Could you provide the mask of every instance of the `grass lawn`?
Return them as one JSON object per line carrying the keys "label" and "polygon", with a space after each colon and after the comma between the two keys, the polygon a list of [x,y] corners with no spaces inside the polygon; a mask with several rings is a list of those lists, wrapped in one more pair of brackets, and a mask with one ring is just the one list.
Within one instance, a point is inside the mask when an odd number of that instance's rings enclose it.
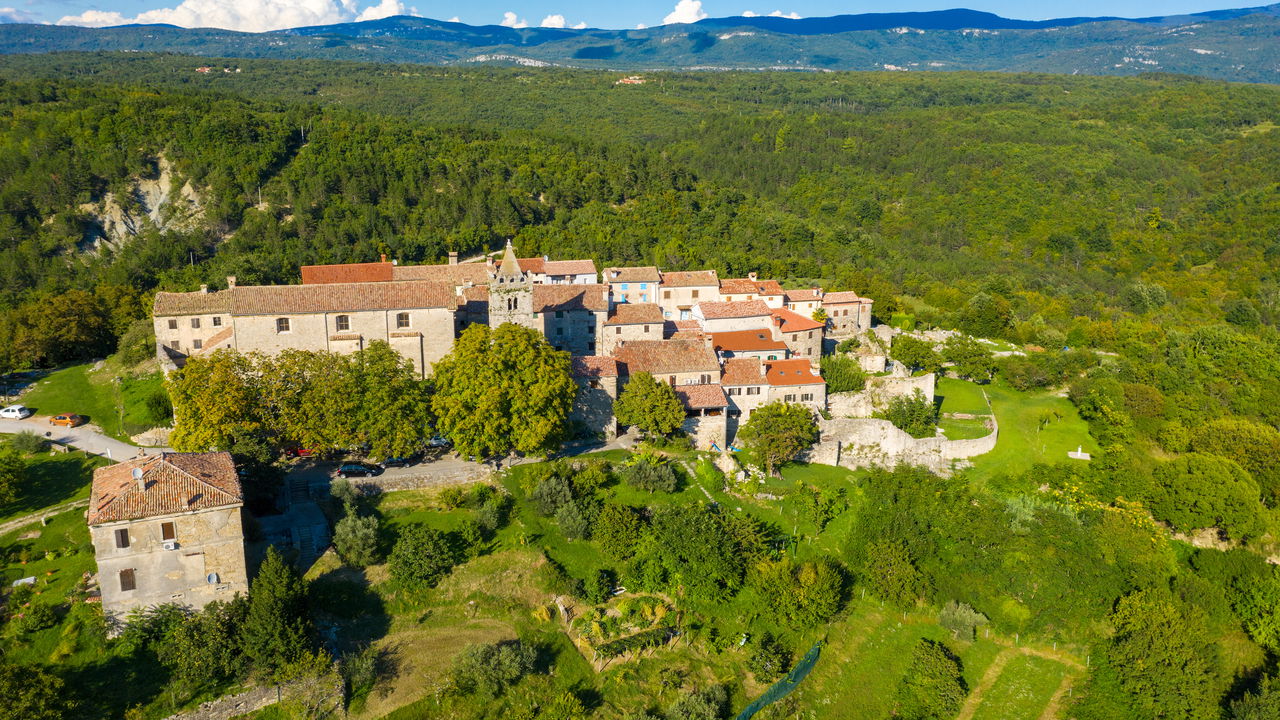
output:
{"label": "grass lawn", "polygon": [[163,392],[163,376],[158,372],[136,375],[120,374],[108,365],[95,371],[90,363],[65,368],[54,372],[36,383],[32,389],[22,396],[22,402],[41,416],[72,412],[84,415],[106,435],[128,442],[130,433],[134,434],[157,425],[150,416],[145,403],[146,398],[158,392]]}
{"label": "grass lawn", "polygon": [[63,454],[41,453],[28,459],[28,470],[15,501],[0,506],[0,522],[35,513],[41,509],[74,500],[88,497],[93,469],[109,463],[105,459],[86,455],[80,451]]}
{"label": "grass lawn", "polygon": [[990,385],[981,386],[975,383],[948,377],[938,379],[935,395],[941,399],[940,413],[959,413],[981,415],[986,415],[992,413],[983,394],[984,389],[990,389]]}
{"label": "grass lawn", "polygon": [[973,716],[973,720],[1037,720],[1042,714],[1046,705],[1061,684],[1066,669],[1060,662],[1034,655],[1017,655],[1008,661],[993,686],[986,690]]}
{"label": "grass lawn", "polygon": [[974,439],[984,437],[989,434],[990,430],[984,421],[975,419],[940,418],[938,425],[943,431],[947,439],[951,440]]}

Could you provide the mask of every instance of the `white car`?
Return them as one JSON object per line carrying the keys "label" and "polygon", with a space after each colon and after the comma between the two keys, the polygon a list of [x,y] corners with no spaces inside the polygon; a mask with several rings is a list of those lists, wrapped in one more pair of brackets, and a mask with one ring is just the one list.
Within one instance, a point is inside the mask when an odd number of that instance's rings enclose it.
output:
{"label": "white car", "polygon": [[11,405],[0,410],[0,418],[7,419],[23,419],[32,415],[33,411],[22,405]]}

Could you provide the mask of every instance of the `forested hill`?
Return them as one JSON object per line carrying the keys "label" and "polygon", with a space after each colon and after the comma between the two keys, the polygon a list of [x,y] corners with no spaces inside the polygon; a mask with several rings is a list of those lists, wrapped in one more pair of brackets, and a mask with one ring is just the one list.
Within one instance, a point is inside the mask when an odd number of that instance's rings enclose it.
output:
{"label": "forested hill", "polygon": [[402,15],[373,21],[254,34],[207,28],[187,29],[164,25],[93,28],[35,25],[0,25],[0,53],[38,53],[60,51],[153,51],[205,56],[353,60],[472,66],[478,64],[555,66],[636,71],[663,69],[906,70],[913,71],[972,70],[1130,75],[1153,71],[1184,73],[1229,80],[1274,83],[1280,81],[1280,5],[1137,20],[1110,18],[1071,18],[1030,23],[967,10],[854,15],[801,19],[737,17],[630,30],[482,27]]}

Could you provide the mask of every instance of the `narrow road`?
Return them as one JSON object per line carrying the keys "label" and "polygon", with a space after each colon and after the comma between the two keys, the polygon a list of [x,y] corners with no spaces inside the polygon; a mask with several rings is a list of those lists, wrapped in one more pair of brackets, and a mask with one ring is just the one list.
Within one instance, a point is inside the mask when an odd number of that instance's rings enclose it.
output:
{"label": "narrow road", "polygon": [[119,461],[134,458],[139,452],[139,448],[130,444],[122,442],[85,427],[68,428],[49,425],[47,418],[33,417],[22,420],[0,419],[0,433],[15,434],[24,431],[31,431],[54,442],[75,447],[77,449]]}

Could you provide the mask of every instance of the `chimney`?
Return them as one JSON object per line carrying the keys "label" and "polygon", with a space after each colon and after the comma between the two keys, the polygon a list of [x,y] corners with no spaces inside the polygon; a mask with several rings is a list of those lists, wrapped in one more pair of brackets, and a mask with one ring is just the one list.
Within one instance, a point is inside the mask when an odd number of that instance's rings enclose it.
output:
{"label": "chimney", "polygon": [[380,262],[382,263],[386,263],[386,257],[385,253],[381,254],[380,255]]}
{"label": "chimney", "polygon": [[234,289],[236,286],[236,276],[227,276],[227,283],[228,289]]}
{"label": "chimney", "polygon": [[748,275],[748,279],[752,281],[756,281],[759,275],[755,272],[749,272]]}
{"label": "chimney", "polygon": [[206,284],[201,284],[200,288],[200,292],[206,294],[208,293],[208,285]]}
{"label": "chimney", "polygon": [[542,257],[542,258],[544,262],[548,262],[549,260],[549,256],[545,254]]}
{"label": "chimney", "polygon": [[494,259],[492,255],[487,255],[485,261],[488,268],[493,268],[495,264]]}
{"label": "chimney", "polygon": [[139,491],[146,491],[146,484],[143,469],[139,467],[132,470],[132,476],[136,484]]}
{"label": "chimney", "polygon": [[455,251],[450,251],[448,254],[448,265],[458,265],[458,253]]}

